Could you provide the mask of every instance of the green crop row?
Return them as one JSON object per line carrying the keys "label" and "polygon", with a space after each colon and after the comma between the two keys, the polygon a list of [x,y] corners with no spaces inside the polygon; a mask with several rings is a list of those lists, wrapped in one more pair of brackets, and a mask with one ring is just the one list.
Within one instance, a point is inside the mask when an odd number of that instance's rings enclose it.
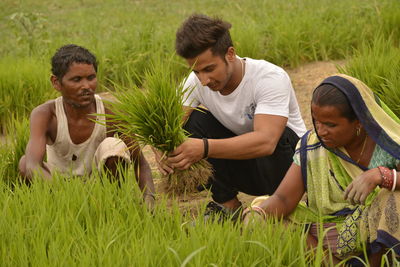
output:
{"label": "green crop row", "polygon": [[[278,0],[228,1],[207,0],[203,1],[187,1],[183,0],[169,1],[138,1],[116,0],[108,1],[88,0],[55,2],[50,0],[36,1],[31,0],[21,1],[4,0],[0,4],[0,126],[9,120],[9,114],[27,115],[34,106],[55,95],[49,84],[50,67],[49,63],[51,55],[63,44],[74,43],[85,46],[96,54],[100,62],[99,81],[103,86],[112,87],[113,83],[128,85],[132,79],[139,87],[142,81],[142,76],[153,59],[162,58],[169,59],[174,52],[175,32],[183,20],[190,14],[198,12],[219,16],[232,23],[232,36],[239,55],[266,59],[276,64],[287,67],[293,67],[308,61],[342,59],[350,57],[364,46],[372,45],[373,39],[379,36],[397,46],[400,39],[400,2],[395,0],[374,1],[354,0],[349,1],[311,0],[282,1]],[[176,64],[171,71],[181,75],[187,72],[183,64]],[[136,73],[135,77],[126,77],[125,73]],[[181,59],[176,58],[177,62],[184,63]]]}
{"label": "green crop row", "polygon": [[[278,221],[270,220],[264,224],[256,224],[249,228],[243,229],[242,225],[229,222],[223,224],[204,222],[204,217],[200,216],[195,219],[180,212],[176,203],[172,203],[161,197],[153,212],[149,212],[141,203],[141,196],[132,177],[120,185],[110,183],[106,180],[100,181],[97,175],[85,181],[78,179],[63,179],[59,176],[51,183],[38,181],[29,187],[22,185],[16,187],[12,190],[7,186],[0,184],[0,206],[2,213],[0,217],[0,234],[1,238],[0,257],[3,266],[321,266],[323,253],[321,246],[313,253],[306,249],[305,234],[302,226],[284,225]],[[202,207],[198,207],[198,212],[202,213]]]}

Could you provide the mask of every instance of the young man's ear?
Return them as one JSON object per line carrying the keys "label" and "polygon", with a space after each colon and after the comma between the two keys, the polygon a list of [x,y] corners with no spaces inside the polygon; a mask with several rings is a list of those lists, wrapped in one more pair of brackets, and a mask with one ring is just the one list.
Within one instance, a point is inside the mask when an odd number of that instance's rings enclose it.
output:
{"label": "young man's ear", "polygon": [[236,53],[234,47],[230,46],[232,47],[229,47],[225,56],[226,60],[226,61],[230,62],[234,62],[236,58]]}
{"label": "young man's ear", "polygon": [[61,85],[59,80],[58,77],[54,76],[56,75],[51,75],[50,80],[52,84],[52,85],[57,91],[61,91]]}

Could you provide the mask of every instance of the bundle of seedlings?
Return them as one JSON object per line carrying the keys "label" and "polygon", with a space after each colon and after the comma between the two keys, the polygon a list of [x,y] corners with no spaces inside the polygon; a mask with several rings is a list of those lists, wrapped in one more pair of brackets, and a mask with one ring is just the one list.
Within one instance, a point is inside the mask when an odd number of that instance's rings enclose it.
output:
{"label": "bundle of seedlings", "polygon": [[[144,81],[141,88],[131,83],[128,88],[116,85],[114,94],[116,101],[111,102],[111,108],[115,114],[110,117],[121,133],[135,139],[140,145],[149,145],[163,153],[163,160],[167,157],[168,153],[172,151],[181,144],[188,138],[188,134],[183,128],[185,113],[182,104],[189,89],[183,89],[183,83],[179,83],[171,71],[170,64],[162,63],[158,62],[157,64],[152,64],[150,68],[144,74]],[[199,186],[205,185],[212,174],[212,170],[211,165],[204,159],[192,165],[186,170],[181,170],[175,169],[173,173],[165,176],[163,180],[163,184],[166,192],[180,195],[186,192],[195,192]]]}

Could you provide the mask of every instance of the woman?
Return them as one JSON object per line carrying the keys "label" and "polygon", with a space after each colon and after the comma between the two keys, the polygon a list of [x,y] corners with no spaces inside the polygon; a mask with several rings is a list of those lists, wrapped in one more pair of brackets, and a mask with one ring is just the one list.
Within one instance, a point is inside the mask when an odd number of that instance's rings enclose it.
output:
{"label": "woman", "polygon": [[[317,239],[318,222],[322,221],[327,233],[323,241],[324,247],[330,250],[336,258],[343,259],[351,255],[362,254],[362,245],[366,243],[370,265],[379,264],[385,248],[392,248],[396,254],[400,256],[400,193],[400,176],[398,172],[400,165],[400,120],[381,102],[376,98],[368,87],[357,79],[344,75],[328,77],[314,90],[311,108],[315,132],[308,132],[299,142],[294,158],[294,162],[276,192],[270,197],[261,197],[254,200],[250,208],[243,212],[244,222],[247,223],[259,216],[266,217],[270,215],[311,223],[307,241],[310,246],[316,246]],[[302,206],[299,202],[307,191],[307,204]]]}

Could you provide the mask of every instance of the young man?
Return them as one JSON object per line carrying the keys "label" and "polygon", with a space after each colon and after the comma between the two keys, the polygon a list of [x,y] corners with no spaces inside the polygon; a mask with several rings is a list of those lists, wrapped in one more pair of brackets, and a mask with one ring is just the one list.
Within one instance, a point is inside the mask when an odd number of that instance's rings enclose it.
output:
{"label": "young man", "polygon": [[[129,150],[126,144],[120,139],[113,137],[117,133],[111,122],[105,120],[105,116],[96,114],[112,114],[110,110],[104,106],[100,97],[95,93],[97,85],[97,62],[95,56],[86,49],[76,45],[65,45],[56,52],[52,59],[52,69],[51,82],[54,88],[62,94],[57,99],[48,101],[33,109],[30,118],[30,136],[25,155],[20,160],[19,169],[22,176],[31,181],[36,172],[46,179],[50,179],[54,171],[67,174],[71,174],[80,176],[91,173],[93,164],[100,168],[104,167],[115,177],[117,173],[117,163],[125,164],[133,161],[139,186],[144,192],[144,197],[147,202],[154,202],[154,187],[150,169],[146,160],[138,148]],[[126,140],[130,148],[134,145],[134,140]],[[105,126],[94,121],[101,122],[107,121]],[[47,154],[47,162],[43,161]]]}
{"label": "young man", "polygon": [[[256,60],[249,58],[241,58],[236,55],[229,32],[231,25],[221,20],[210,18],[204,15],[192,15],[185,21],[176,34],[176,53],[184,58],[193,71],[186,81],[185,88],[193,88],[183,106],[191,107],[188,112],[190,116],[185,127],[192,137],[175,149],[164,163],[159,165],[161,172],[165,173],[172,172],[174,168],[184,169],[203,158],[208,158],[214,169],[214,177],[211,181],[211,191],[214,202],[209,203],[207,213],[215,211],[221,213],[228,214],[239,209],[241,204],[237,197],[238,191],[253,195],[272,194],[280,183],[291,163],[297,141],[306,131],[290,79],[283,69],[263,60]],[[202,104],[207,110],[193,110]]]}

